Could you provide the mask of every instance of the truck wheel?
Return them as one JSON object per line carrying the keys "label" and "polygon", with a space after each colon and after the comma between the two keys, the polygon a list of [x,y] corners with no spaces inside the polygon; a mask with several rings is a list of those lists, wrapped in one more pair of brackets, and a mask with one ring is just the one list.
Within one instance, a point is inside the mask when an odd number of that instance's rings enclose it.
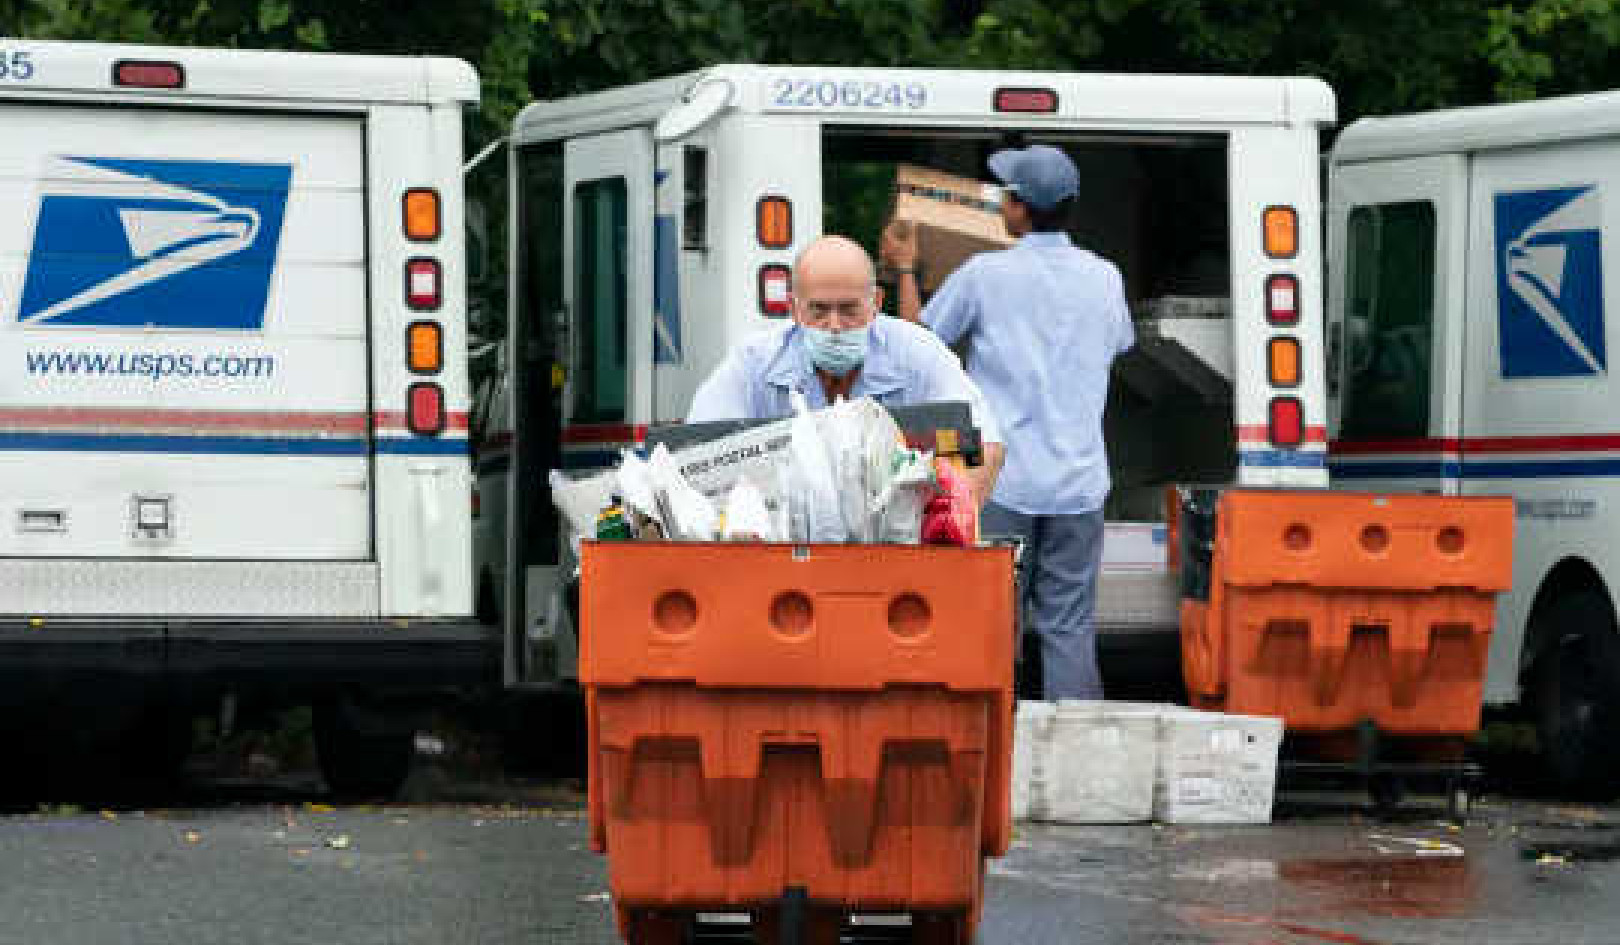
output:
{"label": "truck wheel", "polygon": [[500,734],[503,765],[508,773],[523,776],[583,778],[587,772],[586,745],[587,741],[584,696],[576,691],[511,694],[504,701]]}
{"label": "truck wheel", "polygon": [[381,724],[373,713],[342,699],[336,699],[316,705],[314,715],[314,737],[320,770],[331,793],[343,798],[383,798],[395,795],[408,774],[414,751],[414,731]]}
{"label": "truck wheel", "polygon": [[121,739],[116,750],[121,778],[124,786],[135,791],[167,797],[180,787],[185,763],[189,757],[192,746],[191,719],[189,715],[169,707],[158,707],[149,710],[143,715],[136,726]]}
{"label": "truck wheel", "polygon": [[1533,696],[1541,757],[1554,788],[1561,793],[1580,797],[1613,798],[1620,790],[1615,778],[1620,771],[1614,748],[1620,729],[1616,700],[1620,695],[1620,638],[1616,634],[1615,620],[1606,597],[1595,591],[1581,591],[1554,601],[1536,621],[1538,632],[1546,632],[1548,641],[1533,669]]}

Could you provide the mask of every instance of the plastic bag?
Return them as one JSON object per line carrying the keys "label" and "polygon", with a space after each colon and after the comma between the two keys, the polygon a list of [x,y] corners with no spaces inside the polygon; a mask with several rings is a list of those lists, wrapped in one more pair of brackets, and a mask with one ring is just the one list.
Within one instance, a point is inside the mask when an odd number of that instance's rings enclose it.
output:
{"label": "plastic bag", "polygon": [[654,497],[660,513],[658,517],[669,540],[695,542],[714,541],[718,532],[718,513],[713,503],[687,481],[681,473],[676,461],[666,447],[658,445],[645,465],[650,477]]}
{"label": "plastic bag", "polygon": [[738,480],[727,497],[723,518],[722,539],[729,541],[780,541],[785,539],[777,533],[773,519],[767,507],[761,490],[745,477]]}
{"label": "plastic bag", "polygon": [[791,527],[789,539],[796,542],[843,542],[849,534],[844,521],[836,475],[816,416],[810,413],[803,395],[795,391],[793,399],[796,414],[793,419],[787,457],[788,470],[785,493],[788,500]]}
{"label": "plastic bag", "polygon": [[866,510],[866,492],[864,444],[864,405],[873,403],[868,398],[857,401],[840,401],[832,407],[816,412],[818,428],[827,451],[847,540],[858,542],[869,541]]}
{"label": "plastic bag", "polygon": [[937,492],[931,453],[905,448],[892,448],[888,453],[888,466],[882,474],[884,483],[872,502],[871,511],[875,523],[874,540],[886,543],[918,544],[921,537],[923,512],[926,502]]}
{"label": "plastic bag", "polygon": [[947,460],[935,460],[935,472],[941,493],[928,500],[922,516],[921,540],[924,544],[968,547],[977,541],[977,509],[972,486],[966,475]]}
{"label": "plastic bag", "polygon": [[850,401],[843,401],[816,413],[837,484],[841,511],[850,542],[876,542],[882,527],[878,501],[892,478],[895,452],[903,441],[900,429],[887,409],[869,396]]}
{"label": "plastic bag", "polygon": [[627,449],[621,451],[621,463],[616,475],[618,492],[627,508],[640,518],[648,520],[657,526],[663,534],[669,535],[669,528],[653,482],[653,475],[648,463],[633,451]]}
{"label": "plastic bag", "polygon": [[594,535],[597,515],[612,502],[613,482],[612,476],[600,474],[583,479],[570,478],[559,470],[551,470],[548,477],[549,490],[554,504],[572,531],[577,535]]}

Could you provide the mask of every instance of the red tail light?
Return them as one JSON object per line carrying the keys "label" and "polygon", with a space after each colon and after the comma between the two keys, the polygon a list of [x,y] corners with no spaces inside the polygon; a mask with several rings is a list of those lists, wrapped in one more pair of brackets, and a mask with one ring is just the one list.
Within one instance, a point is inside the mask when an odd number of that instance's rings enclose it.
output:
{"label": "red tail light", "polygon": [[791,311],[791,271],[788,266],[781,264],[768,264],[760,268],[758,278],[759,309],[766,317],[787,317]]}
{"label": "red tail light", "polygon": [[1280,397],[1272,399],[1269,406],[1269,438],[1274,446],[1292,448],[1302,445],[1304,431],[1302,405],[1299,399],[1291,397]]}
{"label": "red tail light", "polygon": [[1024,88],[1001,88],[994,92],[994,110],[1000,112],[1039,113],[1055,113],[1058,108],[1058,96],[1055,91],[1048,89]]}
{"label": "red tail light", "polygon": [[184,70],[180,64],[169,62],[135,61],[126,60],[115,63],[113,74],[113,81],[116,86],[147,88],[174,89],[183,88],[185,83]]}
{"label": "red tail light", "polygon": [[1288,274],[1275,274],[1268,277],[1265,285],[1266,307],[1266,318],[1271,325],[1295,325],[1299,319],[1299,285],[1296,277]]}
{"label": "red tail light", "polygon": [[442,282],[440,265],[437,260],[425,258],[417,258],[408,261],[406,269],[406,303],[411,309],[421,311],[438,309],[442,302]]}
{"label": "red tail light", "polygon": [[439,384],[424,382],[411,385],[408,392],[407,424],[412,433],[422,436],[436,436],[443,431],[445,424],[445,416],[443,391]]}

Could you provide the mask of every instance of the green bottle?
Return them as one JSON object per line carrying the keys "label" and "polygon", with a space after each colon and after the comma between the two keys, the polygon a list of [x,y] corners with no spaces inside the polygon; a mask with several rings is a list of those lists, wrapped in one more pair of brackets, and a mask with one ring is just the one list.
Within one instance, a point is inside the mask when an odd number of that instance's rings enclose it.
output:
{"label": "green bottle", "polygon": [[596,539],[600,541],[629,541],[633,536],[629,521],[621,504],[617,501],[599,513],[596,524]]}

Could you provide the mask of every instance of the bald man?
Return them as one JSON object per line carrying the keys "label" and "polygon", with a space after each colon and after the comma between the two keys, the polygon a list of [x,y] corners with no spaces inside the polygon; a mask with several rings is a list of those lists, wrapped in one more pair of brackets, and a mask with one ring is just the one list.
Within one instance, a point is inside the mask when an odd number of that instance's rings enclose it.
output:
{"label": "bald man", "polygon": [[882,299],[871,258],[859,244],[842,236],[823,236],[803,250],[794,265],[791,299],[792,321],[750,337],[734,349],[695,394],[686,422],[738,419],[772,419],[791,415],[791,392],[803,393],[812,409],[829,405],[837,399],[870,396],[886,406],[955,401],[968,402],[984,444],[984,464],[969,472],[981,503],[990,494],[1004,454],[1002,433],[976,385],[967,376],[956,356],[930,331],[910,322],[878,314]]}

